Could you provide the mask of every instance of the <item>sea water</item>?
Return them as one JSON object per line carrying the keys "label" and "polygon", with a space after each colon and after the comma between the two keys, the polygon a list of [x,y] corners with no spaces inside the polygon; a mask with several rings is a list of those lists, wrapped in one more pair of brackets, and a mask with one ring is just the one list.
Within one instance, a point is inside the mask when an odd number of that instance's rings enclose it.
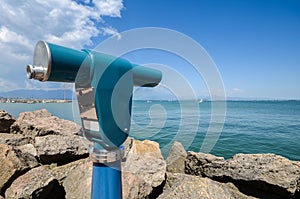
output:
{"label": "sea water", "polygon": [[[227,101],[225,120],[222,131],[210,153],[227,158],[229,158],[238,153],[273,153],[278,154],[293,160],[300,160],[300,101],[294,101]],[[195,102],[186,102],[183,106],[181,102],[173,101],[134,101],[132,109],[132,123],[130,132],[130,136],[140,139],[149,139],[159,142],[163,154],[166,158],[171,145],[174,141],[179,141],[185,144],[185,149],[199,152],[210,125],[215,126],[211,121],[211,102],[205,101],[196,105],[200,111],[195,113]],[[10,103],[0,103],[0,110],[6,110],[17,118],[20,112],[31,111],[45,108],[54,115],[64,119],[71,120],[80,123],[77,106],[76,103],[38,103],[32,104]]]}

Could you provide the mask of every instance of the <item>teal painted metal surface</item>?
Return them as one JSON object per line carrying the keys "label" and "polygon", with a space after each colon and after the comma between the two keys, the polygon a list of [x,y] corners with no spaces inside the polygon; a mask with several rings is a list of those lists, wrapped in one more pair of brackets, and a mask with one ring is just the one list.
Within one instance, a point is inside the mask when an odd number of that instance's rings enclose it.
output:
{"label": "teal painted metal surface", "polygon": [[49,43],[47,43],[49,47],[51,54],[51,72],[48,81],[63,82],[74,82],[78,71],[81,66],[89,66],[90,64],[90,60],[86,59],[89,55],[85,52],[72,49],[64,47]]}
{"label": "teal painted metal surface", "polygon": [[[46,44],[49,46],[51,56],[50,73],[48,81],[65,82],[74,82],[81,86],[85,86],[89,85],[94,88],[95,107],[100,128],[99,133],[103,142],[114,148],[118,147],[127,139],[130,128],[133,85],[138,86],[152,87],[157,85],[160,81],[162,76],[160,71],[133,64],[124,59],[101,53],[84,49],[80,51],[64,47],[49,43]],[[81,76],[77,76],[79,70]]]}
{"label": "teal painted metal surface", "polygon": [[95,105],[99,123],[101,129],[100,133],[103,141],[113,147],[118,147],[127,139],[130,128],[130,121],[132,101],[133,83],[132,65],[127,60],[106,55],[96,52],[90,52],[92,55],[94,63],[93,74],[91,84],[95,89]]}

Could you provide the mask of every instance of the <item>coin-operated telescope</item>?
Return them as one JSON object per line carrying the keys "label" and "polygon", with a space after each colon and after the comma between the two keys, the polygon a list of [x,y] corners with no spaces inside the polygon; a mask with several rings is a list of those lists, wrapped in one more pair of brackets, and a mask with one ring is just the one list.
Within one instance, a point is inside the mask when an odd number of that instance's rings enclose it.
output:
{"label": "coin-operated telescope", "polygon": [[85,49],[81,50],[76,50],[60,46],[43,41],[39,41],[36,45],[34,50],[33,65],[27,65],[26,69],[28,78],[42,81],[65,82],[74,82],[84,134],[86,138],[94,143],[92,150],[90,150],[90,156],[93,162],[92,198],[122,198],[121,168],[120,163],[124,153],[123,143],[128,136],[130,128],[133,86],[154,87],[161,81],[162,75],[160,71],[133,64],[124,59]]}

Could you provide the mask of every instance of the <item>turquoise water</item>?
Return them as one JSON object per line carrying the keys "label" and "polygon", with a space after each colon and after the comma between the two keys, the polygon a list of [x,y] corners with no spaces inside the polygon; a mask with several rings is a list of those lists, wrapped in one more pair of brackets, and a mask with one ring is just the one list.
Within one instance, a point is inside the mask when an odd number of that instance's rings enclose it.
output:
{"label": "turquoise water", "polygon": [[[227,111],[223,130],[216,144],[211,152],[212,154],[229,158],[235,154],[240,153],[273,153],[281,155],[294,160],[300,160],[300,101],[229,101],[227,104]],[[177,102],[152,102],[136,101],[133,104],[132,117],[132,126],[130,135],[139,139],[150,139],[159,142],[164,155],[168,154],[169,146],[174,140],[191,143],[186,146],[186,150],[200,151],[201,146],[209,125],[211,116],[211,102],[204,102],[199,104],[199,113],[195,112],[194,103],[186,102],[185,106]],[[43,108],[49,110],[52,114],[62,118],[74,121],[72,103],[23,104],[8,104],[0,103],[0,109],[6,110],[17,117],[20,112],[36,110]],[[75,112],[75,121],[79,122],[78,117],[78,113]],[[181,130],[181,135],[179,140],[177,136],[180,128]],[[184,127],[182,124],[182,115],[184,115]],[[200,118],[200,124],[197,123],[197,118]],[[195,125],[197,129],[193,133]]]}

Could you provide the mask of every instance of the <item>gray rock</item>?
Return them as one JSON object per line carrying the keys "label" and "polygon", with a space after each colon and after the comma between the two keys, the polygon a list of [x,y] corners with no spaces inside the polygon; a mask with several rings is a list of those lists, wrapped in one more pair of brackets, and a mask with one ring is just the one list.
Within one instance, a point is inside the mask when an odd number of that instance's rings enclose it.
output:
{"label": "gray rock", "polygon": [[18,134],[4,133],[0,133],[0,143],[2,144],[6,144],[16,146],[27,144],[29,141],[24,135]]}
{"label": "gray rock", "polygon": [[177,142],[175,141],[170,151],[170,153],[166,160],[166,164],[167,164],[166,170],[169,172],[176,173],[185,173],[185,159],[187,155],[187,154],[184,148],[180,142]]}
{"label": "gray rock", "polygon": [[5,144],[0,144],[0,191],[2,195],[4,192],[16,178],[24,173],[30,169],[35,167],[39,165],[35,158],[31,155],[27,153],[24,153],[19,150],[14,149],[10,146]]}
{"label": "gray rock", "polygon": [[14,181],[10,187],[6,190],[5,194],[5,198],[8,199],[13,199],[22,198],[26,199],[39,198],[49,198],[52,192],[53,193],[57,193],[60,195],[56,195],[55,198],[63,198],[62,196],[64,195],[63,191],[60,186],[58,180],[55,179],[51,173],[51,166],[47,165],[48,166],[44,165],[41,166],[33,169],[24,174]]}
{"label": "gray rock", "polygon": [[224,183],[216,182],[208,178],[204,178],[178,173],[173,174],[171,173],[167,173],[167,179],[164,192],[157,198],[162,199],[176,199],[189,198],[198,199],[196,198],[203,199],[248,199],[253,198],[240,193],[238,189],[234,185],[230,183]]}
{"label": "gray rock", "polygon": [[199,153],[194,152],[192,151],[188,151],[185,163],[185,173],[193,175],[197,175],[202,176],[204,168],[208,165],[215,165],[215,166],[219,165],[225,161],[226,160],[222,157],[218,157],[211,154]]}
{"label": "gray rock", "polygon": [[10,127],[15,121],[15,119],[7,112],[3,110],[0,110],[0,133],[9,133],[10,131]]}
{"label": "gray rock", "polygon": [[[300,186],[299,182],[300,176],[300,162],[292,161],[280,156],[273,154],[236,154],[233,158],[226,161],[201,163],[201,169],[195,168],[202,175],[218,181],[227,182],[233,182],[243,193],[257,197],[274,198],[295,198],[300,197]],[[193,157],[191,159],[188,154],[187,161],[187,165],[192,165]],[[199,158],[197,162],[202,162]]]}
{"label": "gray rock", "polygon": [[132,146],[133,142],[134,139],[130,137],[128,137],[125,141],[123,145],[124,145],[124,155],[122,159],[123,162],[125,162],[127,158],[129,152]]}
{"label": "gray rock", "polygon": [[33,145],[31,144],[24,144],[26,145],[16,146],[15,148],[20,150],[24,153],[28,153],[35,157],[37,157],[37,151]]}
{"label": "gray rock", "polygon": [[41,163],[45,164],[54,163],[64,164],[69,162],[87,157],[89,156],[88,149],[88,141],[84,138],[80,136],[72,135],[68,136],[52,135],[45,135],[47,136],[37,137],[36,136],[34,145],[37,151],[37,154],[39,158]]}
{"label": "gray rock", "polygon": [[6,190],[5,195],[5,199],[13,199],[22,198],[26,199],[39,198],[54,198],[56,199],[65,198],[66,193],[62,185],[63,181],[69,173],[77,168],[77,166],[88,160],[83,159],[58,167],[54,165],[43,165],[39,167],[33,169],[29,171],[15,180],[10,187]]}
{"label": "gray rock", "polygon": [[47,110],[44,109],[31,112],[27,112],[21,113],[16,121],[11,127],[11,132],[14,133],[19,133],[24,135],[32,139],[37,136],[54,135],[76,135],[81,133],[81,127],[75,123],[67,120],[60,119],[56,117],[51,115]]}
{"label": "gray rock", "polygon": [[123,198],[147,198],[153,192],[161,186],[165,180],[166,164],[162,156],[159,148],[159,144],[155,142],[147,140],[143,141],[134,140],[131,149],[128,154],[127,160],[124,165],[123,170],[123,188]]}
{"label": "gray rock", "polygon": [[77,167],[68,174],[63,183],[63,186],[66,192],[66,198],[69,199],[83,199],[90,198],[91,194],[92,173],[92,162],[90,161],[86,161],[84,162],[83,162]]}

